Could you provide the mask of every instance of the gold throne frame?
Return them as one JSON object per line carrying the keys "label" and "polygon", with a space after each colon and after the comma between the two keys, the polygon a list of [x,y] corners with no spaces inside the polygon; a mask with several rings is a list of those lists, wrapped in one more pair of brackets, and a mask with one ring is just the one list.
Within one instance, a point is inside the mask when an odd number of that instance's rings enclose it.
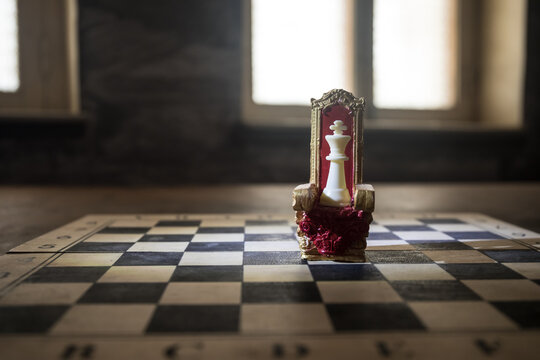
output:
{"label": "gold throne frame", "polygon": [[367,184],[362,184],[363,170],[363,114],[365,106],[364,98],[358,98],[348,91],[341,89],[335,89],[326,93],[319,99],[311,99],[311,111],[310,174],[309,184],[303,184],[296,187],[293,194],[293,209],[299,211],[309,211],[314,207],[318,200],[320,187],[320,172],[321,158],[320,154],[321,138],[321,114],[327,107],[335,105],[341,105],[352,111],[353,115],[354,128],[353,139],[353,156],[354,160],[353,169],[354,173],[353,186],[353,207],[358,210],[362,210],[371,213],[374,211],[374,190],[372,186]]}
{"label": "gold throne frame", "polygon": [[354,171],[354,184],[358,184],[362,182],[363,131],[363,113],[365,105],[364,98],[357,98],[351,93],[341,89],[336,89],[326,93],[319,99],[311,98],[311,141],[310,148],[311,152],[310,169],[310,183],[313,183],[320,187],[320,164],[321,128],[321,113],[328,107],[336,105],[341,105],[347,108],[353,113],[354,119],[353,145]]}
{"label": "gold throne frame", "polygon": [[[335,105],[342,105],[353,113],[354,130],[353,135],[353,192],[352,207],[357,210],[361,210],[368,213],[369,218],[374,210],[375,198],[375,191],[371,185],[362,183],[363,169],[363,114],[365,106],[364,98],[357,98],[350,92],[340,89],[335,89],[326,93],[319,99],[311,99],[311,107],[310,182],[296,187],[293,192],[293,208],[296,212],[297,223],[301,221],[305,212],[311,211],[319,202],[320,186],[321,156],[320,152],[321,140],[321,115],[326,108]],[[348,251],[342,255],[323,256],[319,254],[317,250],[299,227],[297,233],[303,259],[312,260],[365,261],[364,251],[366,244],[366,238],[358,239]]]}

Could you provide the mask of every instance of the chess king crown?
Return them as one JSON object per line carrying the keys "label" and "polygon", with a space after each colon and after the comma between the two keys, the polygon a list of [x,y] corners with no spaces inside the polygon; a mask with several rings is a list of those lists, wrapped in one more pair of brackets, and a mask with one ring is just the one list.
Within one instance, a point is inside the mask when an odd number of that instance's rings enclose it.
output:
{"label": "chess king crown", "polygon": [[357,98],[351,93],[340,89],[335,89],[326,93],[319,99],[311,99],[311,136],[310,183],[297,186],[293,192],[293,208],[296,212],[297,233],[303,260],[328,260],[358,262],[365,261],[366,240],[374,209],[374,188],[370,185],[362,183],[363,131],[364,98]]}

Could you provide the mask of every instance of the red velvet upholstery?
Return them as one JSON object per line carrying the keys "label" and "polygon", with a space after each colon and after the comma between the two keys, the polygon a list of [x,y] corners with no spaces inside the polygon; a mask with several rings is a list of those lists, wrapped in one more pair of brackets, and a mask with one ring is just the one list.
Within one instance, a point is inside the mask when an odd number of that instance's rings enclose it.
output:
{"label": "red velvet upholstery", "polygon": [[330,162],[325,158],[330,154],[330,149],[328,143],[325,139],[325,135],[332,135],[333,131],[329,127],[337,120],[342,120],[347,127],[343,134],[351,136],[351,139],[347,145],[345,153],[349,158],[349,160],[344,162],[346,183],[352,198],[353,195],[354,181],[354,176],[353,139],[354,124],[353,119],[353,113],[343,106],[341,105],[335,105],[326,108],[321,115],[321,136],[320,159],[320,164],[321,168],[319,181],[320,185],[320,193],[325,188],[329,170]]}
{"label": "red velvet upholstery", "polygon": [[320,206],[316,206],[313,210],[304,213],[303,219],[298,222],[299,227],[315,246],[320,255],[339,255],[343,254],[359,239],[365,238],[368,234],[369,230],[369,225],[372,219],[371,215],[360,210],[356,210],[351,207],[340,208]]}

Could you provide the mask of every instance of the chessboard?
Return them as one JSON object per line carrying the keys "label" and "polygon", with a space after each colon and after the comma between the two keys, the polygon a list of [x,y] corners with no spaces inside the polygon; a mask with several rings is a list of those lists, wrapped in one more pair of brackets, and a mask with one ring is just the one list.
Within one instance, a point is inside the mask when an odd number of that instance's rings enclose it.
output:
{"label": "chessboard", "polygon": [[540,350],[540,235],[481,214],[391,214],[377,213],[368,238],[366,263],[312,262],[301,259],[292,216],[248,214],[89,215],[19,246],[0,258],[0,358],[104,359],[145,358],[182,359],[229,358],[234,359],[329,358],[456,358],[535,358]]}

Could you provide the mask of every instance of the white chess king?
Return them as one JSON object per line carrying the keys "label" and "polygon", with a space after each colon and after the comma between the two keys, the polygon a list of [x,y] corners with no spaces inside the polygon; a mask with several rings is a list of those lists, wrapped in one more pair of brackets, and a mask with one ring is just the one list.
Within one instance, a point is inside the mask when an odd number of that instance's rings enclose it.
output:
{"label": "white chess king", "polygon": [[342,207],[350,205],[351,199],[346,183],[345,176],[344,162],[350,160],[345,154],[345,149],[351,138],[349,135],[344,135],[343,131],[347,130],[347,126],[345,126],[342,120],[337,120],[329,127],[333,131],[333,135],[326,135],[325,139],[328,143],[330,147],[330,153],[326,158],[330,163],[327,181],[320,198],[320,204],[327,206],[338,207]]}

